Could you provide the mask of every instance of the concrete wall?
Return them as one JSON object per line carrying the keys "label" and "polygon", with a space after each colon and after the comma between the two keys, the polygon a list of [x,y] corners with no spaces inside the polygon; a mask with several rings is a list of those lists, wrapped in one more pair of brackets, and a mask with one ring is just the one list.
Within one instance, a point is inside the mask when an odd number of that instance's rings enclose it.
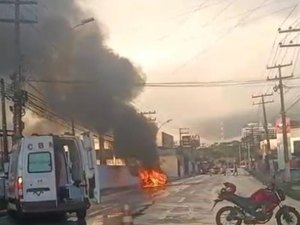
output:
{"label": "concrete wall", "polygon": [[139,178],[132,175],[129,171],[128,167],[124,166],[114,166],[98,165],[99,176],[100,182],[100,188],[101,190],[109,188],[115,188],[126,187],[130,186],[139,185]]}
{"label": "concrete wall", "polygon": [[160,164],[161,168],[167,175],[170,178],[178,177],[178,163],[177,156],[175,155],[166,155],[164,156],[160,156]]}

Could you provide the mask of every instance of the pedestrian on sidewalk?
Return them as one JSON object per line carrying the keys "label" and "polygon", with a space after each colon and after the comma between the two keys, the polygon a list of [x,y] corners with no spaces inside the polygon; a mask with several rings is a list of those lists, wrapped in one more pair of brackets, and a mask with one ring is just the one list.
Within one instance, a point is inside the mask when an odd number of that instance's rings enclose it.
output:
{"label": "pedestrian on sidewalk", "polygon": [[234,166],[234,171],[233,176],[238,176],[238,169],[236,163]]}
{"label": "pedestrian on sidewalk", "polygon": [[227,172],[227,167],[225,163],[222,168],[222,173],[225,177]]}

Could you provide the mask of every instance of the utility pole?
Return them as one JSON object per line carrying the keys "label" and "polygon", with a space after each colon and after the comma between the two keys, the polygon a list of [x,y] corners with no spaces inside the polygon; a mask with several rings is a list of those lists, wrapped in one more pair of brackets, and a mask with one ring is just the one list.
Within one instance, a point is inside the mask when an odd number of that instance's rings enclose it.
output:
{"label": "utility pole", "polygon": [[288,140],[287,135],[286,118],[285,105],[284,100],[283,85],[283,81],[284,79],[288,79],[293,77],[293,75],[282,77],[281,70],[282,68],[291,66],[293,64],[291,63],[287,64],[282,64],[271,66],[267,66],[267,68],[268,70],[273,69],[278,69],[278,78],[277,76],[274,78],[267,78],[267,81],[279,81],[279,85],[278,86],[280,91],[281,111],[282,128],[283,142],[284,151],[285,169],[285,177],[286,181],[290,181],[291,174],[290,173],[289,157]]}
{"label": "utility pole", "polygon": [[221,137],[221,141],[224,141],[225,137],[224,132],[224,125],[223,120],[220,124]]}
{"label": "utility pole", "polygon": [[253,103],[253,105],[262,105],[263,109],[264,123],[264,127],[267,143],[267,154],[269,153],[271,149],[270,144],[269,133],[268,124],[267,115],[266,111],[265,104],[273,103],[275,101],[265,101],[265,97],[273,96],[273,92],[272,94],[266,94],[256,95],[252,95],[253,100],[254,99],[257,98],[261,98],[261,102],[257,103]]}
{"label": "utility pole", "polygon": [[241,142],[239,145],[239,165],[241,165],[242,158],[241,151]]}
{"label": "utility pole", "polygon": [[[285,150],[285,159],[286,175],[288,179],[289,182],[290,178],[290,174],[289,161],[288,156],[289,158],[289,152],[286,152]],[[278,29],[279,33],[285,33],[296,32],[300,32],[300,30],[299,28],[295,28],[289,27],[289,29],[285,30]],[[288,47],[300,47],[300,44],[298,43],[294,44],[293,41],[290,41],[290,44],[287,44],[279,43],[279,45],[281,48]],[[286,136],[286,126],[285,122],[283,125],[285,125],[283,128],[283,135]],[[283,118],[282,121],[283,123]],[[287,140],[287,137],[286,138]]]}
{"label": "utility pole", "polygon": [[145,111],[140,113],[142,115],[151,115],[156,114],[156,111]]}
{"label": "utility pole", "polygon": [[250,151],[251,149],[250,156],[251,163],[252,161],[251,158],[252,160],[251,154],[251,152],[253,156],[253,154],[256,146],[255,145],[254,129],[254,127],[256,125],[253,125],[255,124],[251,125],[251,147]]}
{"label": "utility pole", "polygon": [[[155,117],[151,117],[151,115],[155,115],[156,113],[156,111],[148,111],[144,112],[139,113],[147,119],[147,121],[151,122],[155,122],[156,120],[156,118]],[[148,114],[148,118],[147,116]]]}
{"label": "utility pole", "polygon": [[[279,33],[285,33],[296,32],[300,32],[300,29],[293,29],[291,26],[289,29],[285,30],[281,30],[280,28],[278,29]],[[287,44],[279,43],[280,48],[281,47],[300,47],[300,44],[294,44],[292,40],[290,43],[291,44]]]}
{"label": "utility pole", "polygon": [[98,136],[99,147],[100,157],[100,164],[105,164],[104,153],[104,148],[105,148],[104,144],[105,140],[104,142],[104,136],[103,138],[102,134],[99,133]]}
{"label": "utility pole", "polygon": [[7,128],[6,111],[6,106],[5,85],[3,77],[0,81],[1,89],[1,97],[2,115],[2,129],[3,147],[3,162],[7,162],[8,160],[8,143]]}
{"label": "utility pole", "polygon": [[[179,150],[181,153],[182,147],[182,141],[181,139],[183,134],[189,134],[189,128],[179,128]],[[179,158],[177,158],[178,170],[178,175],[180,178],[181,174],[181,162]],[[184,167],[185,161],[186,160],[183,160],[184,172],[185,170],[185,165]]]}
{"label": "utility pole", "polygon": [[76,132],[75,131],[75,125],[73,117],[71,120],[72,136],[75,136]]}
{"label": "utility pole", "polygon": [[22,19],[20,17],[20,5],[35,5],[38,3],[35,1],[8,0],[0,1],[0,4],[14,5],[14,19],[8,19],[0,18],[0,22],[7,23],[13,23],[14,25],[15,41],[14,39],[15,49],[15,72],[13,78],[14,95],[13,98],[14,103],[13,110],[13,119],[14,141],[15,141],[22,136],[22,132],[24,128],[24,125],[22,120],[24,99],[22,88],[23,79],[22,74],[21,51],[20,24],[26,23],[32,24],[37,22],[37,21]]}
{"label": "utility pole", "polygon": [[251,155],[250,151],[251,145],[248,141],[247,146],[248,160],[248,168],[250,171],[251,167]]}
{"label": "utility pole", "polygon": [[254,135],[254,126],[256,125],[251,123],[246,126],[250,128],[250,132],[247,132],[249,131],[247,128],[247,130],[246,136],[242,138],[242,142],[244,143],[244,147],[245,147],[247,152],[245,152],[244,157],[244,159],[248,158],[248,167],[250,170],[251,166],[252,159],[251,154],[251,149],[253,152],[254,146],[255,148]]}

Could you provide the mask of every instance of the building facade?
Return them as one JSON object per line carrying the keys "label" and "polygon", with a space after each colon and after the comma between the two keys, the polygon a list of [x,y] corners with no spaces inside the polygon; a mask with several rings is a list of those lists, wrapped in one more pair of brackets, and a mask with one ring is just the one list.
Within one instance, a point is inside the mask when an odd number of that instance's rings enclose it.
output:
{"label": "building facade", "polygon": [[[242,137],[244,138],[248,137],[252,137],[252,136],[256,139],[264,140],[266,137],[265,130],[262,124],[258,123],[250,123],[248,124],[242,128]],[[268,126],[269,138],[271,139],[275,139],[276,137],[276,127],[269,123]]]}

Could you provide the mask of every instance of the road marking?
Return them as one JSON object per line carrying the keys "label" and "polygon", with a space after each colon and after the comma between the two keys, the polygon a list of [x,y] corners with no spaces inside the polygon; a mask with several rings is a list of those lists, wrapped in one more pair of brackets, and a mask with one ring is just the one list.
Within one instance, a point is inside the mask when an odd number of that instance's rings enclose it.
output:
{"label": "road marking", "polygon": [[111,210],[115,207],[112,206],[108,206],[108,207],[96,210],[92,211],[94,212],[88,213],[89,218],[90,217],[93,217],[94,216],[102,213],[106,211]]}
{"label": "road marking", "polygon": [[193,191],[190,191],[190,194],[194,194],[195,193],[194,189]]}
{"label": "road marking", "polygon": [[165,211],[161,214],[162,215],[157,218],[160,220],[165,220],[168,215],[170,214],[173,209],[173,208],[170,209]]}
{"label": "road marking", "polygon": [[78,219],[75,217],[71,217],[67,219],[68,222],[72,222],[72,223],[77,221]]}
{"label": "road marking", "polygon": [[183,197],[177,201],[180,203],[182,203],[186,198],[187,197]]}

